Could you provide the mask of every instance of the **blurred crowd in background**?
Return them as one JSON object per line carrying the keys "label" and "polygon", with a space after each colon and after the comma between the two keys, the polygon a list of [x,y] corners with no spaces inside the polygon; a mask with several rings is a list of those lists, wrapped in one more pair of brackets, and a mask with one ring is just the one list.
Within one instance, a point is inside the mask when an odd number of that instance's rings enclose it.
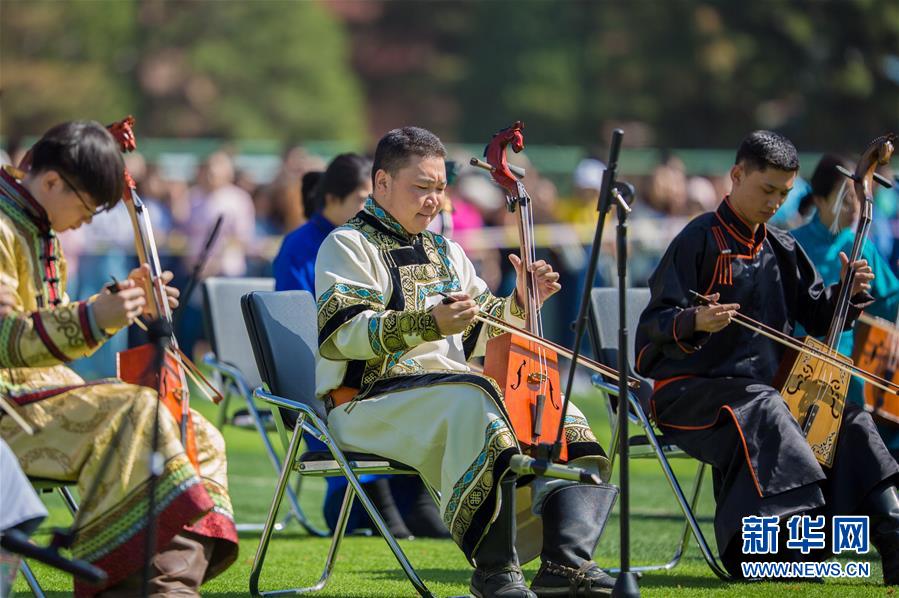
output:
{"label": "blurred crowd in background", "polygon": [[[235,156],[224,148],[201,159],[192,176],[170,173],[136,153],[127,155],[127,168],[137,182],[139,195],[148,206],[164,269],[175,271],[177,284],[184,289],[218,217],[223,216],[222,227],[199,277],[272,276],[272,262],[285,235],[302,225],[311,216],[308,198],[304,201],[301,184],[304,174],[325,170],[327,160],[299,146],[284,152],[277,174],[262,183],[255,171],[235,167]],[[597,222],[597,201],[606,164],[596,156],[582,159],[564,181],[545,176],[525,155],[515,155],[511,160],[527,170],[523,183],[534,200],[538,257],[549,260],[562,274],[563,292],[544,308],[548,337],[567,345],[572,341],[571,323],[578,305]],[[636,191],[629,220],[629,285],[644,286],[668,244],[690,218],[715,208],[730,189],[729,172],[690,174],[676,154],[660,153],[657,164],[646,175],[621,177],[634,185]],[[468,156],[451,152],[447,165],[450,183],[444,212],[431,227],[460,242],[494,292],[511,293],[515,276],[505,255],[518,249],[515,215],[507,211],[504,194],[485,172],[468,165]],[[90,223],[60,236],[70,265],[69,294],[74,297],[88,296],[113,278],[124,278],[135,262],[132,226],[123,204],[98,216]],[[870,240],[896,269],[899,258],[899,219],[896,189],[879,188],[875,197],[875,217]],[[206,351],[201,292],[193,293],[177,320],[179,341],[188,353],[200,354]],[[801,199],[809,189],[801,177],[772,223],[787,230],[803,224],[811,214],[800,212]],[[615,285],[614,210],[606,223],[599,267],[593,283],[598,286]],[[83,373],[90,376],[113,375],[111,354],[128,346],[125,332],[98,355],[79,364]],[[17,163],[21,152],[0,156],[4,161]]]}
{"label": "blurred crowd in background", "polygon": [[[625,131],[620,174],[637,188],[630,228],[629,283],[644,285],[666,245],[691,216],[715,208],[729,188],[729,149],[752,128],[782,132],[804,152],[859,152],[863,143],[899,125],[899,64],[896,0],[848,0],[830,4],[809,0],[773,0],[762,3],[726,3],[701,0],[617,2],[522,0],[359,0],[188,2],[169,0],[95,0],[91,2],[5,0],[0,27],[1,106],[0,141],[14,162],[32,139],[57,122],[88,117],[106,123],[134,114],[144,158],[128,155],[128,166],[149,206],[165,267],[174,271],[183,289],[218,214],[225,224],[202,276],[269,276],[282,237],[306,221],[301,194],[302,175],[325,168],[326,159],[345,151],[362,151],[389,129],[411,124],[431,129],[447,143],[456,166],[446,212],[436,226],[461,243],[493,290],[509,292],[513,278],[506,255],[518,240],[501,193],[484,174],[467,166],[474,145],[461,152],[453,143],[483,144],[495,130],[519,118],[527,124],[527,188],[535,200],[539,252],[562,272],[563,293],[546,306],[547,334],[567,344],[594,233],[604,146],[615,127]],[[128,271],[133,259],[131,224],[121,207],[63,238],[72,273],[70,294],[81,298]],[[895,194],[880,190],[872,240],[895,265]],[[194,355],[204,350],[200,293],[195,293],[179,316],[179,340]],[[111,374],[111,352],[128,342],[120,337],[95,358],[78,363],[87,377]],[[614,231],[607,227],[596,284],[614,284]],[[777,225],[790,229],[802,222],[798,201],[806,188],[800,183],[776,218]],[[800,174],[810,174],[818,157],[808,154]],[[188,158],[176,164],[167,158],[178,153]]]}

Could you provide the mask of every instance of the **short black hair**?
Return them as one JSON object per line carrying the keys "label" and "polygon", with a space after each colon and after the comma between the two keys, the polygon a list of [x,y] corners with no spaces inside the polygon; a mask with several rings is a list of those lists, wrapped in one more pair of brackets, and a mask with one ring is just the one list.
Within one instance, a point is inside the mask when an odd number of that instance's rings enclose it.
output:
{"label": "short black hair", "polygon": [[374,186],[376,173],[380,170],[384,170],[394,177],[400,169],[406,166],[411,156],[445,158],[447,154],[444,146],[438,137],[430,131],[419,127],[408,126],[391,130],[380,139],[376,149],[371,171],[371,178]]}
{"label": "short black hair", "polygon": [[71,121],[56,125],[46,132],[32,148],[31,172],[35,174],[52,170],[60,174],[79,191],[83,191],[99,203],[97,208],[110,209],[122,198],[125,188],[124,177],[125,165],[119,145],[103,125],[94,121]]}
{"label": "short black hair", "polygon": [[785,137],[775,132],[764,130],[758,130],[749,134],[741,143],[736,155],[735,164],[744,164],[749,170],[763,170],[770,167],[789,172],[797,171],[799,167],[798,153],[792,142]]}
{"label": "short black hair", "polygon": [[317,210],[324,209],[327,194],[330,194],[340,199],[341,202],[364,183],[369,174],[371,166],[371,161],[360,155],[353,153],[345,153],[337,156],[330,162],[319,183],[316,194]]}
{"label": "short black hair", "polygon": [[324,175],[323,171],[309,171],[303,174],[301,181],[301,197],[304,214],[307,219],[311,218],[313,214],[317,211],[318,199],[318,191],[319,185]]}

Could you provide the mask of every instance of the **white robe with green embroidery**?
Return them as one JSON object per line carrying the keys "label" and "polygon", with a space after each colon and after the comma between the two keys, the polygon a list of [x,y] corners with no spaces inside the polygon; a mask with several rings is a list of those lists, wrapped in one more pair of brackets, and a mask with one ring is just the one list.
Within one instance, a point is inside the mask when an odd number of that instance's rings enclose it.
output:
{"label": "white robe with green embroidery", "polygon": [[[474,298],[481,310],[523,327],[523,312],[513,297],[494,297],[458,244],[432,232],[412,236],[371,198],[363,211],[347,224],[333,231],[320,248],[316,263],[316,287],[320,354],[316,370],[317,392],[322,399],[339,387],[357,388],[356,399],[330,411],[328,424],[343,450],[366,452],[401,462],[419,471],[428,484],[440,492],[442,518],[469,560],[497,512],[497,481],[507,472],[510,457],[520,451],[503,406],[501,391],[491,379],[472,372],[466,361],[484,353],[487,339],[503,332],[476,322],[460,334],[442,337],[429,310],[444,298],[440,293],[464,292]],[[607,462],[582,413],[572,405],[565,424],[570,459],[593,457],[605,469]],[[539,553],[539,533],[535,533],[536,547],[522,547],[523,561]],[[526,515],[528,505],[523,502],[519,511]]]}

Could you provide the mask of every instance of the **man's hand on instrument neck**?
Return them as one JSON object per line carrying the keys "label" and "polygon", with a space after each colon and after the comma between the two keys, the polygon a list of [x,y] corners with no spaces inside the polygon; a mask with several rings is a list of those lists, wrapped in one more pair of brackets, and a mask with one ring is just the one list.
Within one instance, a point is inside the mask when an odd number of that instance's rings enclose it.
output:
{"label": "man's hand on instrument neck", "polygon": [[434,306],[430,312],[437,324],[440,333],[444,336],[450,336],[464,331],[470,324],[479,311],[478,304],[466,293],[455,293]]}
{"label": "man's hand on instrument neck", "polygon": [[[872,269],[865,258],[853,262],[852,267],[855,272],[853,280],[853,285],[850,296],[853,297],[859,293],[871,290],[871,283],[875,277]],[[848,257],[844,252],[840,252],[839,256],[841,264],[841,280],[845,280],[849,261]]]}
{"label": "man's hand on instrument neck", "polygon": [[739,309],[741,305],[735,303],[727,304],[718,304],[716,303],[720,297],[720,293],[714,293],[708,297],[709,302],[716,304],[712,305],[703,305],[696,308],[695,315],[694,330],[700,332],[705,332],[712,333],[720,331],[728,325]]}
{"label": "man's hand on instrument neck", "polygon": [[[178,307],[179,303],[178,299],[180,295],[180,291],[176,288],[168,286],[174,277],[172,271],[164,271],[161,275],[161,277],[167,297],[170,309],[174,310]],[[145,264],[140,267],[133,270],[129,273],[128,279],[133,281],[140,287],[149,291],[150,270],[149,265]],[[148,308],[146,315],[153,315]]]}
{"label": "man's hand on instrument neck", "polygon": [[[561,286],[559,282],[560,275],[544,260],[539,260],[530,264],[530,270],[535,276],[535,286],[537,293],[537,300],[538,306],[542,306],[546,299],[561,290]],[[526,279],[521,260],[516,254],[510,254],[509,259],[516,271],[517,275],[516,293],[518,301],[521,306],[526,307]]]}

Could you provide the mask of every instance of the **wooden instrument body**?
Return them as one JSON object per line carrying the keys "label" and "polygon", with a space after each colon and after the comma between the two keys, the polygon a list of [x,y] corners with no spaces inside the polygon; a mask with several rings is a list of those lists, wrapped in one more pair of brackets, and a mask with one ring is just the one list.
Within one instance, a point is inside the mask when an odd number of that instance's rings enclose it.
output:
{"label": "wooden instrument body", "polygon": [[184,415],[184,401],[188,400],[187,390],[184,386],[181,361],[166,349],[161,373],[156,367],[156,347],[148,343],[117,353],[117,376],[124,382],[159,390],[159,399],[179,424],[186,418],[186,426],[180,426],[184,432],[183,444],[188,457],[194,467],[199,468],[197,441],[191,413],[189,408]]}
{"label": "wooden instrument body", "polygon": [[[894,383],[899,383],[899,374],[896,361],[899,356],[899,331],[894,324],[883,319],[864,315],[856,323],[854,338],[853,359],[856,365]],[[864,386],[864,397],[865,407],[876,419],[895,425],[899,425],[899,395],[879,389],[869,383]]]}
{"label": "wooden instrument body", "polygon": [[[854,283],[854,271],[850,269],[842,277],[842,282],[837,292],[834,313],[824,343],[808,337],[803,340],[803,345],[824,353],[834,363],[829,363],[820,357],[803,350],[799,357],[794,349],[787,352],[775,380],[783,384],[776,383],[803,431],[818,461],[828,467],[832,465],[851,375],[848,368],[839,366],[840,363],[855,367],[852,360],[838,353],[837,346],[849,315],[852,292],[858,292]],[[854,173],[837,169],[852,180],[856,196],[861,203],[861,210],[848,260],[850,264],[860,259],[873,217],[873,187],[877,166],[889,163],[898,136],[891,133],[871,141],[858,162]],[[860,372],[870,377],[870,371],[860,366]]]}
{"label": "wooden instrument body", "polygon": [[[836,367],[808,353],[787,349],[774,382],[774,386],[779,389],[792,414],[799,424],[812,450],[820,464],[828,467],[832,466],[851,375],[848,370]],[[804,345],[827,353],[843,363],[851,363],[850,359],[829,348],[826,344],[811,337],[805,337],[802,341]]]}
{"label": "wooden instrument body", "polygon": [[[525,452],[532,452],[539,443],[551,444],[555,443],[561,417],[562,397],[557,355],[554,351],[542,348],[517,335],[505,333],[488,340],[484,369],[484,374],[494,379],[502,390],[504,401],[512,426],[520,445]],[[560,460],[567,460],[567,443],[563,435]]]}

